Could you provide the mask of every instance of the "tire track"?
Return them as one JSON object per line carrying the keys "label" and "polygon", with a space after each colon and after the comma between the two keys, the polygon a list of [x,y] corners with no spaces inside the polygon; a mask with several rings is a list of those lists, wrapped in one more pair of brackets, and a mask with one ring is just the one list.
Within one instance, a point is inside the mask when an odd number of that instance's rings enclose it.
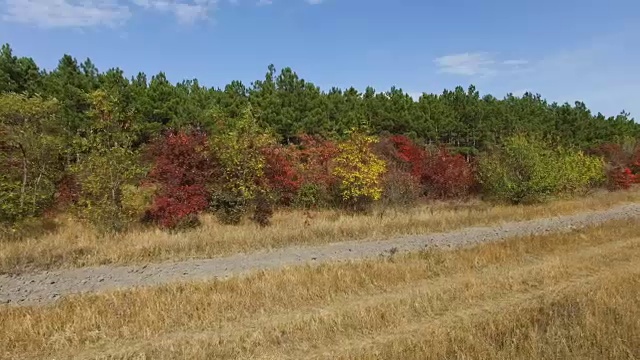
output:
{"label": "tire track", "polygon": [[211,259],[152,264],[141,266],[106,266],[38,272],[38,273],[0,276],[0,302],[15,305],[28,305],[50,303],[63,296],[76,293],[95,292],[145,286],[153,286],[174,282],[212,279],[244,274],[254,271],[271,269],[297,265],[371,258],[387,253],[419,251],[430,247],[451,248],[501,240],[509,238],[543,234],[551,232],[567,232],[572,230],[615,220],[640,218],[640,204],[627,204],[606,210],[518,222],[511,222],[489,227],[472,227],[445,233],[430,234],[421,236],[408,236],[386,240],[372,241],[352,241],[311,246],[295,246],[277,250],[235,255]]}

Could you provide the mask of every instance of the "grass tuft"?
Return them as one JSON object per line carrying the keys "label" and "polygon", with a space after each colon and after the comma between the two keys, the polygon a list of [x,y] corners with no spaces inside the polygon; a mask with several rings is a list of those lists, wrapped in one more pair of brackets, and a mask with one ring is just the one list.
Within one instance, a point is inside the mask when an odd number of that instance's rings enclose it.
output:
{"label": "grass tuft", "polygon": [[365,261],[307,266],[260,272],[245,277],[67,297],[50,306],[0,307],[0,356],[5,358],[54,359],[76,358],[125,359],[255,359],[439,359],[444,358],[525,359],[635,359],[640,357],[640,241],[638,234],[640,221],[636,219],[609,223],[568,233],[533,236],[450,251],[439,250],[387,257]]}
{"label": "grass tuft", "polygon": [[338,211],[323,211],[312,213],[297,211],[282,211],[275,214],[270,227],[263,228],[247,220],[239,226],[222,225],[211,216],[203,216],[201,228],[178,233],[170,233],[155,229],[141,229],[123,234],[109,235],[100,235],[90,228],[71,219],[63,221],[58,231],[47,235],[18,242],[0,240],[0,273],[17,273],[31,270],[89,266],[109,264],[131,264],[164,261],[175,261],[193,258],[209,258],[236,253],[284,247],[294,245],[309,245],[349,240],[386,238],[404,235],[423,234],[453,230],[465,227],[497,224],[502,222],[526,220],[608,208],[617,204],[640,201],[640,189],[624,192],[600,192],[584,198],[557,201],[542,205],[518,206],[497,206],[478,201],[459,203],[434,203],[407,209],[379,209],[370,215],[347,215]]}

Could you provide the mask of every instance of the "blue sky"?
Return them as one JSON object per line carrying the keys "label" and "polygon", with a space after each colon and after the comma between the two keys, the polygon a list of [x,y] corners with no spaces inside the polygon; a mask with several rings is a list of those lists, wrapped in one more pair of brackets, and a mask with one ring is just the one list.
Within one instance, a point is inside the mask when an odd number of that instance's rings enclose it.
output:
{"label": "blue sky", "polygon": [[553,102],[584,100],[592,110],[614,115],[625,109],[640,119],[640,2],[636,0],[539,0],[535,1],[479,0],[436,1],[422,0],[37,0],[0,0],[0,42],[9,42],[18,56],[31,56],[44,68],[54,68],[62,54],[68,53],[82,60],[89,56],[101,70],[120,66],[129,76],[141,71],[151,75],[163,70],[172,81],[195,77],[208,86],[221,86],[235,79],[248,83],[263,76],[269,63],[279,68],[289,65],[302,77],[326,89],[332,86],[364,88],[369,84],[381,92],[395,85],[414,95],[474,83],[483,94],[490,93],[500,97],[507,93],[538,92]]}

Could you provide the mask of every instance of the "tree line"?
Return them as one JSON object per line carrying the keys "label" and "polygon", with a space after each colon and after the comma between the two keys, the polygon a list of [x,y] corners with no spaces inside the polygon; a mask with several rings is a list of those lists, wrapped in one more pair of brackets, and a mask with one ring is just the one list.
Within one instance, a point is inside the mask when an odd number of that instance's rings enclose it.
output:
{"label": "tree line", "polygon": [[233,81],[222,88],[204,86],[194,79],[172,84],[163,71],[149,78],[144,72],[128,78],[120,68],[113,68],[101,73],[89,58],[80,63],[70,55],[63,55],[55,69],[48,71],[40,68],[32,58],[14,56],[10,46],[6,43],[0,51],[0,93],[17,93],[57,100],[61,108],[65,133],[80,134],[91,120],[89,94],[97,90],[104,91],[116,100],[119,112],[133,115],[143,141],[167,129],[197,128],[213,134],[219,129],[221,119],[236,119],[248,105],[259,125],[274,132],[283,144],[295,142],[300,133],[341,140],[354,128],[364,129],[371,134],[402,134],[425,143],[450,145],[465,153],[476,154],[517,133],[539,134],[565,145],[587,149],[603,143],[618,142],[625,138],[640,137],[640,126],[625,112],[609,117],[590,111],[584,103],[566,104],[551,103],[537,94],[527,93],[520,97],[509,94],[500,99],[490,95],[481,96],[474,86],[445,90],[440,94],[423,94],[417,101],[401,89],[394,87],[382,93],[368,86],[363,93],[353,87],[346,89],[332,88],[324,92],[316,85],[301,78],[289,67],[278,72],[274,66],[270,65],[264,79],[255,81],[248,86],[239,81]]}
{"label": "tree line", "polygon": [[69,213],[107,231],[121,231],[134,224],[151,224],[170,229],[195,226],[202,212],[213,212],[223,223],[238,224],[249,216],[258,224],[268,226],[275,207],[340,208],[350,211],[368,211],[374,203],[406,207],[424,199],[464,198],[473,195],[510,203],[538,202],[559,196],[580,194],[605,184],[612,189],[627,189],[640,181],[640,127],[626,112],[612,118],[590,112],[584,104],[550,104],[539,95],[507,96],[501,100],[489,95],[481,97],[475,87],[422,95],[417,101],[397,87],[381,94],[368,87],[363,94],[354,88],[323,91],[286,67],[277,74],[275,67],[270,65],[264,79],[255,81],[248,87],[236,80],[222,89],[204,87],[194,80],[171,84],[162,72],[149,79],[142,72],[129,80],[119,68],[100,73],[89,59],[81,63],[65,54],[54,71],[41,70],[31,58],[14,56],[8,44],[0,49],[0,236],[23,237],[19,231],[33,221],[37,224],[60,213]]}

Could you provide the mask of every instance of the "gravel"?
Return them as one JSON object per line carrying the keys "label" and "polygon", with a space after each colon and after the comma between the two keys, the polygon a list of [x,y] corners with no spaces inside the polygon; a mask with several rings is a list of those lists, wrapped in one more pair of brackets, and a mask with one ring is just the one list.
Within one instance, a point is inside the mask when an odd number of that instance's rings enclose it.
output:
{"label": "gravel", "polygon": [[106,266],[58,270],[16,275],[0,275],[0,304],[23,305],[33,305],[50,303],[58,300],[68,294],[106,291],[111,290],[160,285],[175,282],[207,280],[245,274],[253,271],[278,268],[295,265],[373,258],[384,255],[422,250],[430,247],[453,248],[517,237],[555,232],[565,232],[618,219],[640,218],[640,204],[629,204],[602,211],[596,211],[572,215],[517,222],[511,222],[491,227],[472,227],[446,233],[440,233],[416,236],[408,236],[386,240],[372,241],[351,241],[312,246],[295,246],[275,250],[236,255],[211,259],[159,263],[136,266]]}

